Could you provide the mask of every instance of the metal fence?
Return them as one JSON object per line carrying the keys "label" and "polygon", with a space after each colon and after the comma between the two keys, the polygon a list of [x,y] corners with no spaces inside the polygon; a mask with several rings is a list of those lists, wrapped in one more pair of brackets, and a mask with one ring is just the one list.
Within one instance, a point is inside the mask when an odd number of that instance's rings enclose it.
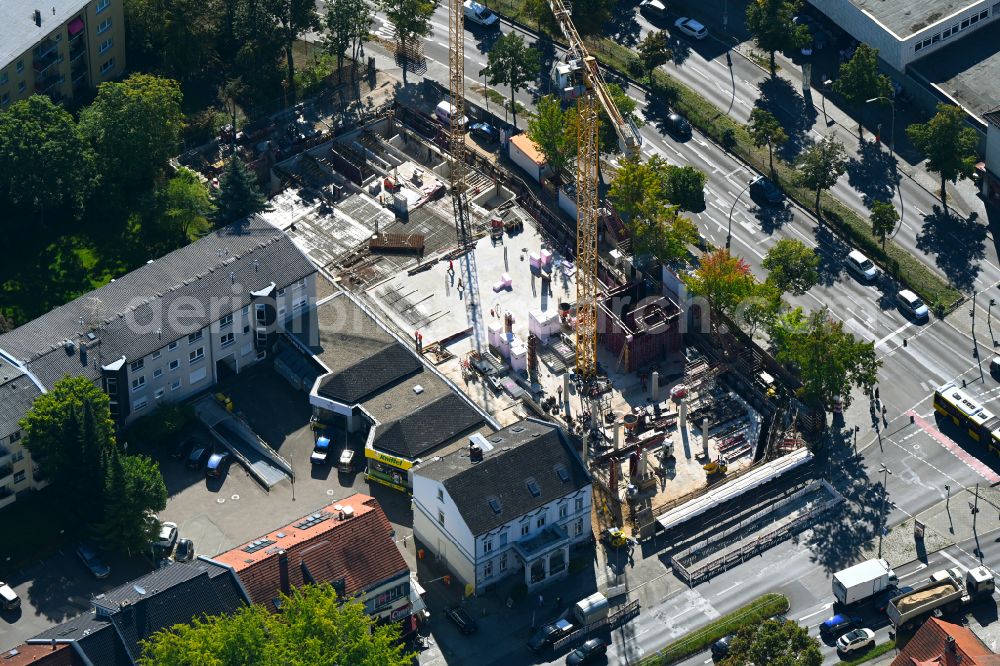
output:
{"label": "metal fence", "polygon": [[634,600],[617,609],[615,612],[611,613],[607,617],[585,626],[553,643],[553,649],[557,650],[599,629],[606,627],[614,628],[619,625],[630,620],[639,614],[639,600]]}

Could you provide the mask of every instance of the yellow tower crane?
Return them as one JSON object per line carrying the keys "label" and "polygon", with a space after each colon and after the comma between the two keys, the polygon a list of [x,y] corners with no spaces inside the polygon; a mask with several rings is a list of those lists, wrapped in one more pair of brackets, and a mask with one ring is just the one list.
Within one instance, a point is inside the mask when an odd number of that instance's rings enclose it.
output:
{"label": "yellow tower crane", "polygon": [[465,157],[466,149],[463,123],[465,103],[464,92],[464,21],[463,0],[449,0],[449,45],[450,96],[452,105],[451,120],[449,124],[450,183],[459,250],[468,250],[471,240],[471,233],[469,215],[465,186]]}

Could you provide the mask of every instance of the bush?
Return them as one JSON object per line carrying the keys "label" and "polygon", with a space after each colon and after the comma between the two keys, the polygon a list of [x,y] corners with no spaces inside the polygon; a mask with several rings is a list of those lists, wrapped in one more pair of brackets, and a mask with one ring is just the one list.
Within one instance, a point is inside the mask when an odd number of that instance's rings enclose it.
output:
{"label": "bush", "polygon": [[184,403],[164,403],[149,415],[138,420],[128,428],[127,437],[139,443],[159,447],[168,445],[193,427],[196,417],[194,409],[191,405]]}

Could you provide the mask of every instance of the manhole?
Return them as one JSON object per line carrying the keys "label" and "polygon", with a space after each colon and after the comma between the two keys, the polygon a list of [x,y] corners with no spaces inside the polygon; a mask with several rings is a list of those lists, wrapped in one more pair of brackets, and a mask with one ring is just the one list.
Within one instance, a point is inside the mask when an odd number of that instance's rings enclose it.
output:
{"label": "manhole", "polygon": [[218,498],[217,497],[216,501],[218,504],[222,504],[227,500],[224,498],[220,498],[222,497]]}
{"label": "manhole", "polygon": [[235,501],[240,499],[240,496],[237,494],[233,494],[231,497],[231,499]]}
{"label": "manhole", "polygon": [[325,493],[329,496],[333,496],[335,492],[333,489],[328,489]]}

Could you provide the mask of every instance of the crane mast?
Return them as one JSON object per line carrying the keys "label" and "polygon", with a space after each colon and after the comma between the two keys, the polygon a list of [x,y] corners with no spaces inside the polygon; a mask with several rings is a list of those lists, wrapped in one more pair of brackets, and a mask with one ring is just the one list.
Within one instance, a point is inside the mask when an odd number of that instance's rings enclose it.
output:
{"label": "crane mast", "polygon": [[471,242],[471,233],[469,215],[465,186],[465,157],[466,149],[463,123],[465,103],[464,92],[464,17],[462,0],[449,0],[449,49],[450,95],[452,107],[451,121],[449,125],[450,181],[451,194],[456,226],[458,249],[467,250]]}

